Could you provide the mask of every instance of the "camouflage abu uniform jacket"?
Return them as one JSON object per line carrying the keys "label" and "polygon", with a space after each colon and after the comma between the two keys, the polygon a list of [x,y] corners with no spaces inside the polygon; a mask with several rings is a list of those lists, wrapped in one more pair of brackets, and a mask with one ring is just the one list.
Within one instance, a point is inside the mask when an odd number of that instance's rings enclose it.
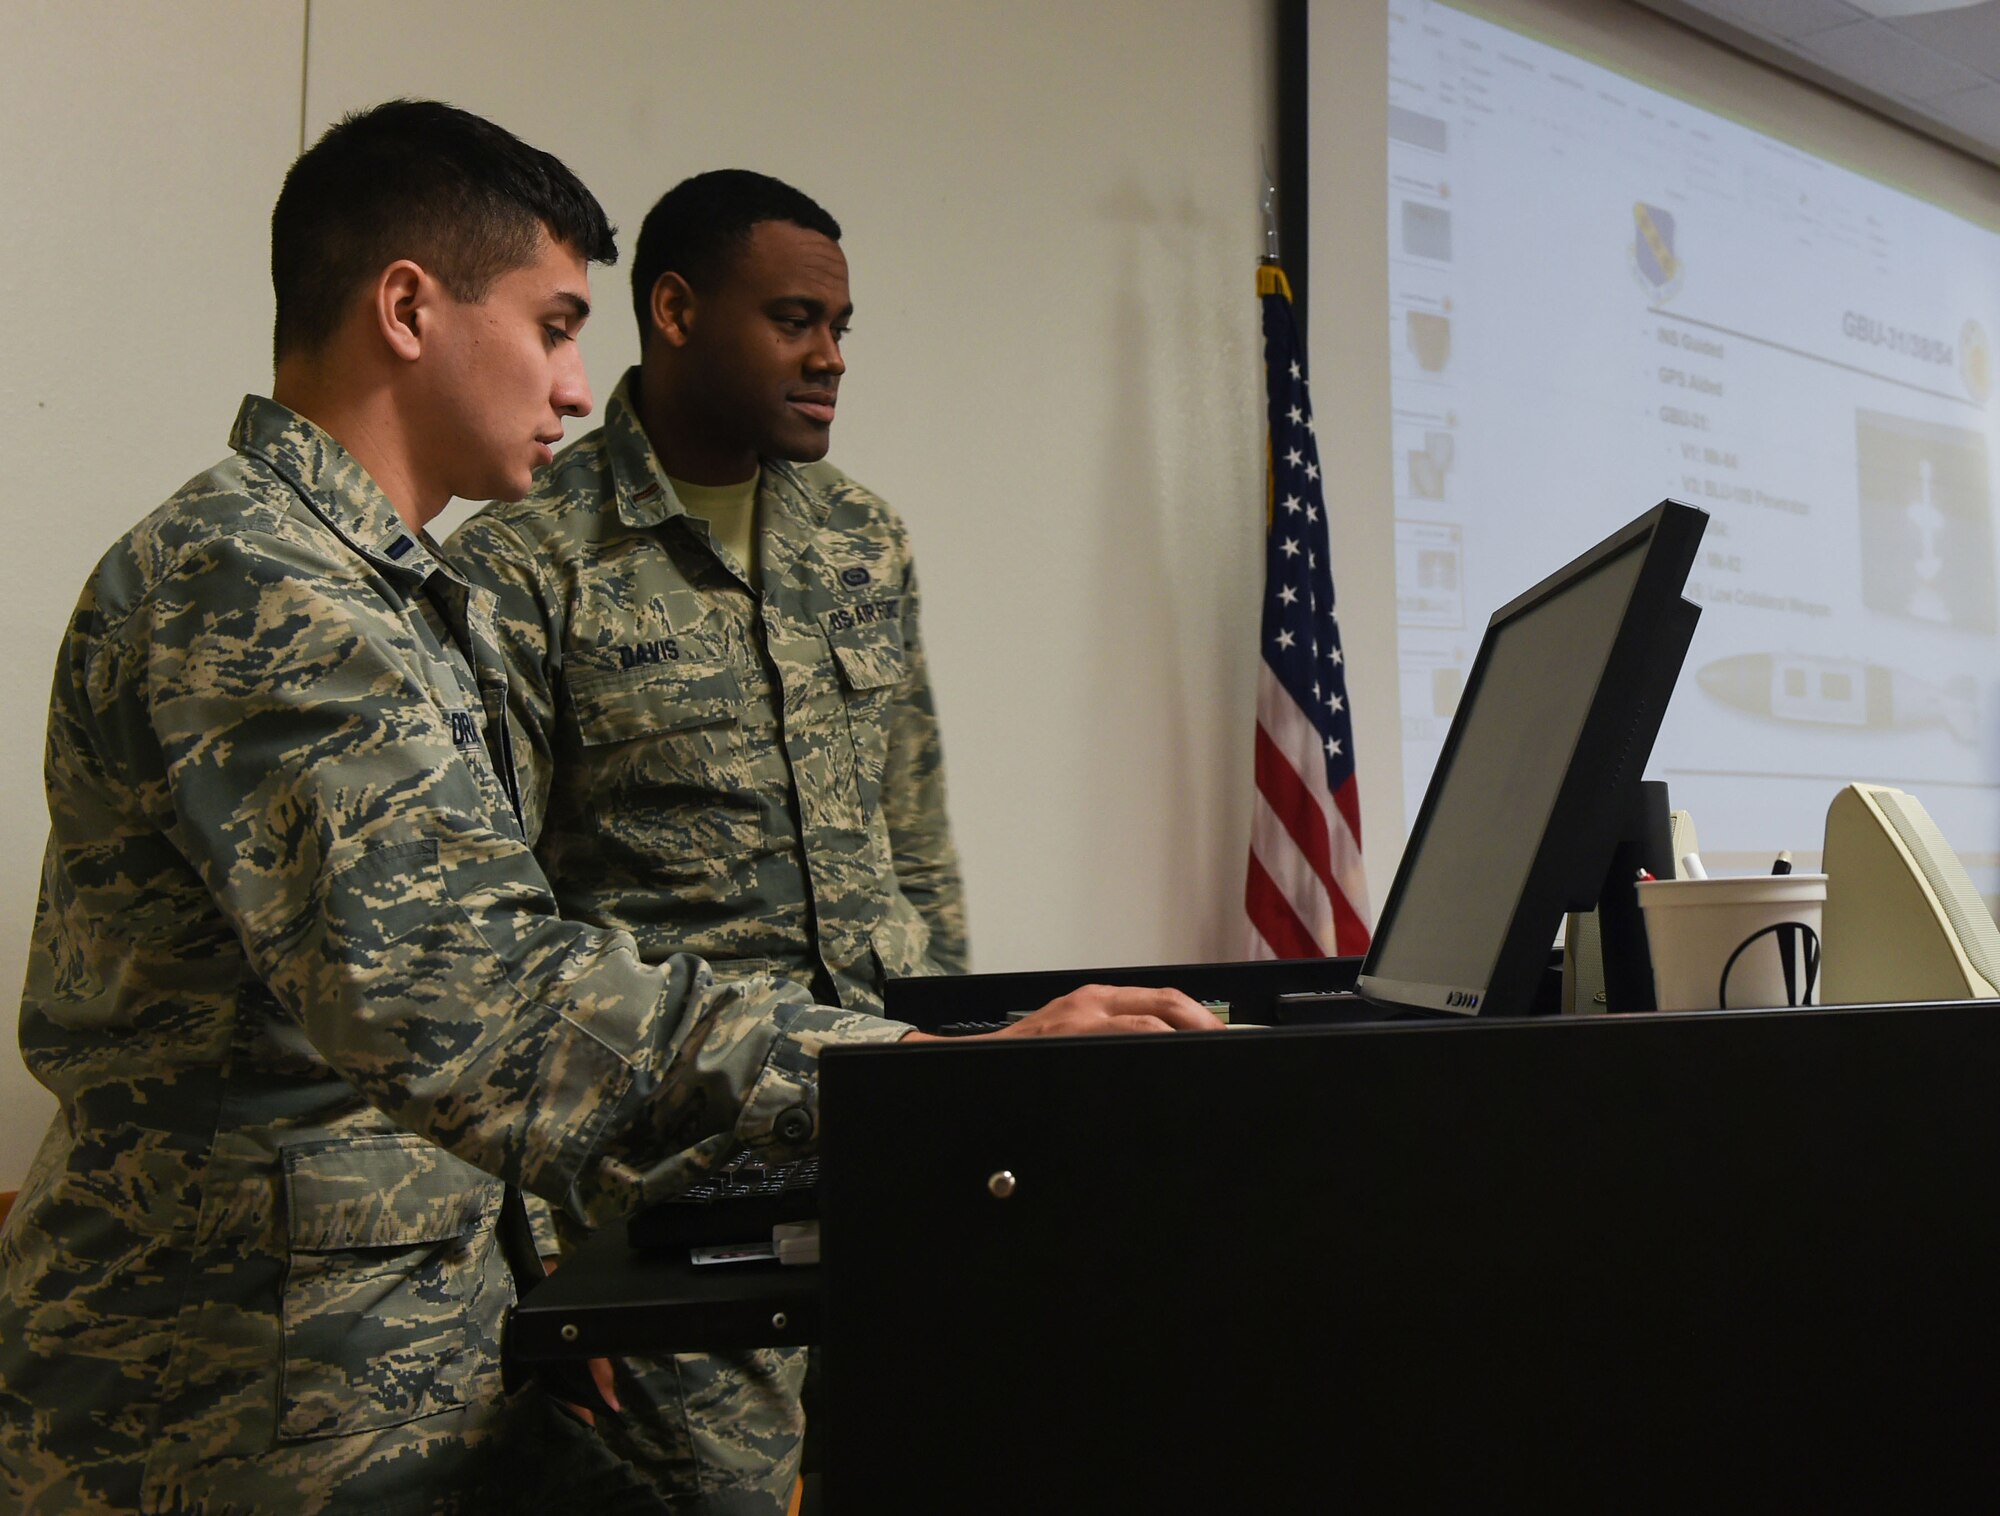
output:
{"label": "camouflage abu uniform jacket", "polygon": [[62,1103],[0,1242],[0,1503],[32,1510],[200,1511],[447,1508],[498,1440],[497,1326],[513,1292],[492,1229],[505,1175],[584,1219],[603,1220],[675,1186],[718,1148],[744,1143],[789,1156],[816,1126],[815,1058],[825,1040],[900,1036],[896,1024],[803,1004],[795,988],[754,980],[719,987],[695,959],[645,966],[628,938],[564,922],[512,816],[504,682],[487,599],[439,565],[345,450],[287,409],[252,397],[231,436],[238,455],[196,478],[109,552],[85,589],[57,661],[46,756],[52,829],[22,1005],[23,1056]]}
{"label": "camouflage abu uniform jacket", "polygon": [[[885,977],[964,970],[966,938],[962,882],[946,819],[941,750],[921,642],[915,581],[903,525],[886,504],[830,466],[765,462],[758,500],[759,560],[753,586],[677,499],[638,420],[635,369],[608,399],[604,427],[566,448],[529,500],[492,506],[466,524],[445,549],[468,577],[498,593],[497,630],[508,661],[528,831],[566,915],[631,931],[647,959],[694,951],[726,975],[768,970],[854,1010],[880,1011]],[[803,1352],[770,1350],[621,1365],[621,1413],[599,1432],[673,1500],[704,1511],[783,1511],[799,1453]]]}
{"label": "camouflage abu uniform jacket", "polygon": [[498,593],[497,630],[508,661],[528,829],[566,915],[632,932],[649,961],[683,950],[701,955],[721,973],[770,970],[848,1008],[879,1010],[884,978],[966,968],[964,891],[945,813],[942,756],[918,625],[918,592],[903,526],[886,504],[830,466],[766,462],[758,500],[760,561],[754,590],[711,546],[703,524],[687,516],[659,468],[637,415],[635,369],[613,391],[602,428],[566,448],[530,499],[490,507],[456,533],[446,550],[468,577]]}

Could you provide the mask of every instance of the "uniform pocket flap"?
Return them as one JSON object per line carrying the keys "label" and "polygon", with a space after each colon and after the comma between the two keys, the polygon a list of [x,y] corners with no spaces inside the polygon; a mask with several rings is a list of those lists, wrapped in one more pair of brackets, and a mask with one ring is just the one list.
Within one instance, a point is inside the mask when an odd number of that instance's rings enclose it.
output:
{"label": "uniform pocket flap", "polygon": [[859,628],[831,635],[831,644],[844,681],[850,689],[857,691],[881,688],[901,683],[905,670],[905,651],[900,627],[891,623]]}
{"label": "uniform pocket flap", "polygon": [[293,1250],[307,1252],[410,1247],[459,1237],[469,1233],[500,1200],[501,1182],[417,1136],[388,1135],[288,1147],[283,1154],[290,1244]]}
{"label": "uniform pocket flap", "polygon": [[580,740],[587,746],[597,746],[741,719],[742,699],[740,683],[731,668],[719,662],[654,663],[627,670],[574,669],[567,678]]}

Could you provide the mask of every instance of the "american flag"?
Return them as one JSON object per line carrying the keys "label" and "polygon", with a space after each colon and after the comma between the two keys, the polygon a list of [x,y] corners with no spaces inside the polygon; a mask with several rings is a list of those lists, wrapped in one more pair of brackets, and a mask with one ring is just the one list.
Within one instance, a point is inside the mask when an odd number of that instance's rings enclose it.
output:
{"label": "american flag", "polygon": [[1299,336],[1288,282],[1280,267],[1267,263],[1258,269],[1267,383],[1267,539],[1255,758],[1256,796],[1246,890],[1252,958],[1294,958],[1365,953],[1370,940],[1352,730],[1335,608],[1327,519]]}

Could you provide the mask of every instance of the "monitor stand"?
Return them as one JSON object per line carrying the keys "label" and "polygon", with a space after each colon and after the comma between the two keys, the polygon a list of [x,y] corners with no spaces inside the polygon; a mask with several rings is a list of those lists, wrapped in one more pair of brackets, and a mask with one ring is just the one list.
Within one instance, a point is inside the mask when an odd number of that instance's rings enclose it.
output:
{"label": "monitor stand", "polygon": [[1657,1000],[1649,948],[1635,885],[1641,868],[1659,880],[1675,877],[1667,783],[1655,780],[1638,782],[1629,793],[1625,815],[1598,900],[1606,1008],[1611,1014],[1656,1010]]}

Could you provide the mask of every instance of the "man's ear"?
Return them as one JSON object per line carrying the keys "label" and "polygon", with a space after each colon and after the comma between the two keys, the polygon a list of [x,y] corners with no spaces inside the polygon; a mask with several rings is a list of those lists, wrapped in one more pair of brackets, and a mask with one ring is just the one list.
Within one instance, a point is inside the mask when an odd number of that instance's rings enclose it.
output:
{"label": "man's ear", "polygon": [[380,273],[373,287],[372,313],[377,333],[396,357],[412,362],[419,357],[432,315],[431,307],[439,291],[436,282],[415,262],[405,259],[391,263]]}
{"label": "man's ear", "polygon": [[686,280],[678,273],[668,271],[661,274],[654,284],[650,299],[650,313],[653,332],[670,347],[679,348],[688,343],[697,298]]}

